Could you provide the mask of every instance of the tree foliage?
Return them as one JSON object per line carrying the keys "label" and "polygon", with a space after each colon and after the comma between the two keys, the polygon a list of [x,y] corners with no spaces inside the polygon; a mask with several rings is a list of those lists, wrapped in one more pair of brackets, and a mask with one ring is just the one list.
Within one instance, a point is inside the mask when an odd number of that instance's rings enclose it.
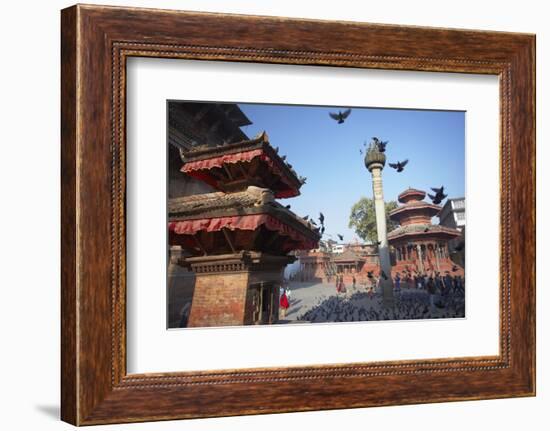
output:
{"label": "tree foliage", "polygon": [[[369,241],[375,243],[377,242],[377,236],[376,217],[374,199],[363,197],[352,206],[349,221],[349,228],[353,228],[358,236],[365,241]],[[386,222],[388,232],[397,227],[397,224],[390,220],[388,215],[390,211],[398,207],[397,202],[393,201],[385,202]]]}

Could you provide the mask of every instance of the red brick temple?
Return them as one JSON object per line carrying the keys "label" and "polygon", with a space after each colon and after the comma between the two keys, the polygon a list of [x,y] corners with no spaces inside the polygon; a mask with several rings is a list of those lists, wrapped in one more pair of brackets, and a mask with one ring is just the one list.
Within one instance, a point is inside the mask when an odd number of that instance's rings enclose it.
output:
{"label": "red brick temple", "polygon": [[305,281],[330,283],[334,281],[336,275],[342,275],[345,284],[351,283],[354,277],[358,281],[363,281],[369,272],[379,273],[379,261],[376,246],[364,244],[347,244],[344,252],[340,253],[333,253],[326,250],[318,250],[302,251],[297,254],[300,261],[300,268],[297,274],[296,281]]}
{"label": "red brick temple", "polygon": [[270,144],[265,132],[254,139],[214,147],[196,146],[184,152],[184,163],[181,171],[187,175],[204,182],[219,191],[169,199],[169,246],[181,246],[183,252],[178,263],[192,270],[196,276],[192,302],[187,326],[194,327],[275,323],[278,319],[279,293],[284,267],[296,259],[290,252],[317,248],[320,237],[317,228],[274,200],[299,195],[303,182]]}
{"label": "red brick temple", "polygon": [[464,275],[464,270],[453,262],[450,258],[448,246],[449,241],[461,236],[461,232],[457,229],[431,224],[431,218],[439,214],[441,206],[423,201],[427,193],[420,190],[410,188],[398,195],[398,201],[403,204],[389,213],[390,219],[398,223],[399,227],[388,233],[388,241],[393,250],[394,260],[392,267],[392,275],[395,276],[398,271],[402,275],[420,273],[439,272],[443,275],[447,270],[454,275]]}

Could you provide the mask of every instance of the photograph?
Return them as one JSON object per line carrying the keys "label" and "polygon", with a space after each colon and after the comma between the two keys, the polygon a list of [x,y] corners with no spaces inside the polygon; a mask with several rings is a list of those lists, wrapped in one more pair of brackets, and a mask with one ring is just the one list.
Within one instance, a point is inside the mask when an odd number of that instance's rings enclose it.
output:
{"label": "photograph", "polygon": [[166,105],[167,151],[166,247],[167,329],[255,325],[298,324],[466,318],[466,252],[465,111],[399,109],[392,107],[320,106],[256,103],[168,100]]}

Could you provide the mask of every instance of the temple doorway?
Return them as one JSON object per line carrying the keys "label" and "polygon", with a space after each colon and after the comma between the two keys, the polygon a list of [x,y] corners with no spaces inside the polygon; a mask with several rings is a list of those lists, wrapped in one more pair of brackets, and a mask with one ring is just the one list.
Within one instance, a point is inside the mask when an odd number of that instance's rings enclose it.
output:
{"label": "temple doorway", "polygon": [[274,305],[274,301],[275,283],[271,282],[261,282],[250,285],[250,289],[252,290],[253,300],[253,309],[252,324],[262,324],[273,323]]}

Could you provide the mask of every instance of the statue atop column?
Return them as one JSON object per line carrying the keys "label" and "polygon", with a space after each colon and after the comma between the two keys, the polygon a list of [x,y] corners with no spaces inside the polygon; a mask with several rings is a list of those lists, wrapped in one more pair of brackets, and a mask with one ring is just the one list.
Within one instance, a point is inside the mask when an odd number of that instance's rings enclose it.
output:
{"label": "statue atop column", "polygon": [[364,162],[366,167],[372,176],[373,195],[375,206],[377,232],[380,267],[380,285],[382,289],[384,305],[388,307],[393,305],[393,283],[391,275],[391,267],[387,234],[385,206],[383,193],[382,172],[386,162],[385,147],[387,143],[373,137],[366,153]]}

